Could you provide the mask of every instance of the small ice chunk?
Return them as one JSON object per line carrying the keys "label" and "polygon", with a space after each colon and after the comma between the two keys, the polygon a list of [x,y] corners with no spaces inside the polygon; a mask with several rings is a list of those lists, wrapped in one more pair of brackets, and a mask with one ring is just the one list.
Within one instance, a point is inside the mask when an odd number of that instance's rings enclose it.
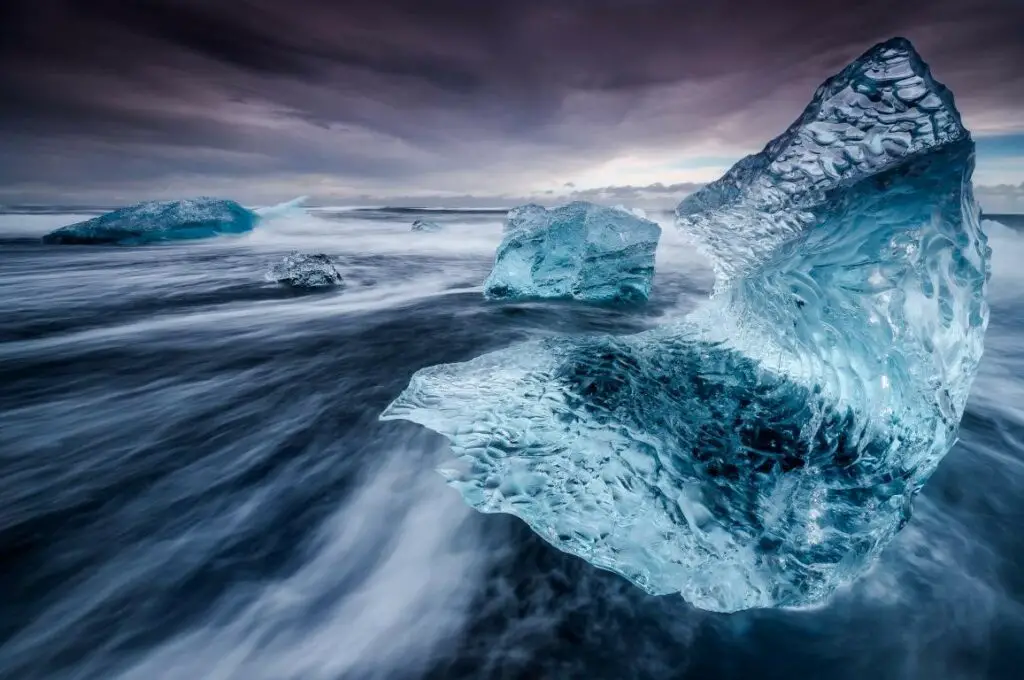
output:
{"label": "small ice chunk", "polygon": [[661,233],[659,226],[628,211],[604,207],[585,202],[575,202],[549,210],[537,205],[521,206],[510,211],[506,221],[504,238],[498,248],[494,266],[484,285],[484,295],[490,299],[518,299],[547,298],[595,301],[646,301],[650,294],[655,266],[655,253]]}
{"label": "small ice chunk", "polygon": [[293,252],[271,268],[266,277],[269,280],[296,288],[319,288],[343,285],[343,278],[336,268],[331,257],[323,253],[309,254]]}
{"label": "small ice chunk", "polygon": [[438,224],[434,222],[425,220],[418,219],[413,222],[412,227],[412,231],[433,232],[441,231],[442,227]]}

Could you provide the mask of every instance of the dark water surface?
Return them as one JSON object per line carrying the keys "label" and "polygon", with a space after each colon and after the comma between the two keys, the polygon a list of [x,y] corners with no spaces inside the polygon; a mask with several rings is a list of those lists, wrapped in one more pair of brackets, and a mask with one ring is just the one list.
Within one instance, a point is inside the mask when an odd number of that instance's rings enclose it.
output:
{"label": "dark water surface", "polygon": [[[479,292],[501,233],[498,213],[433,214],[447,228],[438,234],[411,234],[409,214],[323,212],[232,239],[142,248],[42,246],[37,236],[76,218],[52,213],[0,217],[0,678],[309,680],[361,678],[1019,678],[1024,661],[1024,275],[1024,235],[990,224],[995,263],[988,347],[958,444],[917,502],[916,516],[868,576],[820,610],[713,615],[695,610],[676,597],[651,598],[621,579],[554,550],[511,517],[472,513],[431,469],[447,454],[444,439],[404,422],[379,423],[377,416],[419,367],[464,359],[528,338],[554,333],[635,332],[684,313],[707,293],[711,273],[668,227],[659,254],[655,297],[647,307],[626,310],[563,304],[487,304]],[[293,248],[336,254],[348,284],[343,290],[301,295],[261,279],[270,262]]]}

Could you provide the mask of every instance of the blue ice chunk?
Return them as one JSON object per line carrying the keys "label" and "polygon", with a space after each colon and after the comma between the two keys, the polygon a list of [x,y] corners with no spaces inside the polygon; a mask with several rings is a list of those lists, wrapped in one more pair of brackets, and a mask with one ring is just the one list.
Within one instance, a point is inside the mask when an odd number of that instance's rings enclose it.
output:
{"label": "blue ice chunk", "polygon": [[658,225],[621,208],[608,208],[580,201],[550,210],[532,204],[515,208],[508,213],[503,240],[498,248],[492,272],[484,283],[484,295],[490,299],[515,299],[548,298],[594,301],[645,301],[650,295],[655,265],[655,253],[661,232]]}
{"label": "blue ice chunk", "polygon": [[259,221],[280,215],[296,207],[302,198],[256,212],[252,211],[231,200],[206,197],[199,198],[170,201],[149,201],[118,209],[91,219],[61,228],[44,236],[43,242],[53,244],[98,244],[137,245],[157,242],[206,238],[223,234],[236,234],[251,231]]}
{"label": "blue ice chunk", "polygon": [[936,82],[908,40],[895,39],[876,46],[823,85],[793,127],[678,206],[678,222],[714,260],[718,275],[712,298],[686,318],[635,336],[549,338],[493,352],[464,363],[423,368],[381,417],[417,422],[447,436],[458,459],[441,471],[473,508],[519,516],[551,544],[628,579],[652,594],[678,593],[697,607],[717,611],[814,605],[863,573],[910,518],[913,500],[954,442],[982,351],[989,312],[986,300],[990,254],[971,186],[975,148],[947,89]]}
{"label": "blue ice chunk", "polygon": [[275,264],[266,275],[266,279],[296,288],[311,289],[338,286],[343,285],[343,277],[337,269],[332,258],[328,255],[322,253],[308,254],[293,252],[283,258],[281,262]]}
{"label": "blue ice chunk", "polygon": [[416,219],[412,225],[412,231],[434,232],[441,231],[442,227],[437,223],[429,221]]}

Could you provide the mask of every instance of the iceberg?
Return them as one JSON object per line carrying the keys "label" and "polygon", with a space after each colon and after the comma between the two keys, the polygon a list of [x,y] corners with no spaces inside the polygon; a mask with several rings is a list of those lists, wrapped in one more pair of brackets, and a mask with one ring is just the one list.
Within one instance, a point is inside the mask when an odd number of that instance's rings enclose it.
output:
{"label": "iceberg", "polygon": [[603,302],[646,302],[651,290],[655,263],[655,253],[661,233],[660,226],[623,208],[609,208],[579,201],[551,210],[532,204],[515,208],[508,213],[492,271],[484,283],[484,296],[494,300],[548,298]]}
{"label": "iceberg", "polygon": [[696,607],[719,612],[818,605],[863,573],[911,517],[913,500],[954,442],[982,351],[989,311],[986,300],[990,253],[971,186],[975,147],[947,89],[938,83],[909,42],[898,38],[875,46],[819,88],[801,117],[762,151],[740,161],[720,179],[679,203],[676,221],[713,260],[717,279],[711,299],[685,318],[634,336],[564,337],[528,342],[459,363],[421,369],[380,418],[410,420],[447,436],[456,458],[440,470],[473,508],[516,515],[554,546],[622,576],[651,594],[678,593]]}
{"label": "iceberg", "polygon": [[44,236],[42,242],[52,244],[87,244],[138,245],[157,242],[206,238],[224,234],[237,234],[250,231],[261,221],[287,213],[298,206],[302,198],[258,211],[252,211],[231,200],[206,197],[171,201],[149,201],[118,209],[91,219],[63,227]]}
{"label": "iceberg", "polygon": [[412,230],[415,231],[434,232],[441,231],[442,227],[438,224],[434,222],[422,220],[415,220],[412,225]]}
{"label": "iceberg", "polygon": [[276,282],[296,288],[311,289],[338,286],[343,284],[343,278],[336,268],[331,257],[323,253],[311,254],[305,254],[293,251],[280,262],[274,265],[266,275],[267,280]]}

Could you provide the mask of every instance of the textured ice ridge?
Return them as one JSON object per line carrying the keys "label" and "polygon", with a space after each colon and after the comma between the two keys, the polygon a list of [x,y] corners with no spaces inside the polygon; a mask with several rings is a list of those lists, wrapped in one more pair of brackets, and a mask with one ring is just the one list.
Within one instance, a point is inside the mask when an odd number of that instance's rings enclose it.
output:
{"label": "textured ice ridge", "polygon": [[266,279],[293,287],[309,289],[343,285],[343,277],[337,269],[331,257],[323,253],[307,254],[292,252],[280,262],[275,264],[266,275]]}
{"label": "textured ice ridge", "polygon": [[520,517],[554,546],[617,573],[653,594],[679,593],[693,605],[713,611],[816,605],[862,573],[911,516],[913,499],[955,441],[987,327],[988,248],[971,187],[974,146],[947,89],[935,81],[909,42],[898,38],[876,46],[820,88],[799,120],[760,153],[742,160],[721,179],[680,203],[677,221],[715,261],[718,277],[712,299],[684,320],[633,336],[546,339],[497,351],[466,362],[420,370],[381,418],[416,421],[448,437],[458,459],[442,471],[470,505],[484,512],[506,512]]}
{"label": "textured ice ridge", "polygon": [[581,201],[550,210],[534,204],[514,208],[507,215],[504,238],[498,248],[492,272],[484,283],[484,295],[490,299],[512,299],[551,298],[606,302],[617,301],[630,302],[645,301],[650,294],[654,272],[656,247],[662,231],[658,225],[622,208],[608,208]]}
{"label": "textured ice ridge", "polygon": [[206,197],[169,201],[148,201],[121,208],[88,220],[63,227],[42,237],[44,242],[53,244],[126,245],[138,245],[155,242],[206,238],[223,234],[237,234],[252,230],[260,220],[278,216],[299,205],[302,198],[258,211],[252,211],[231,200]]}

